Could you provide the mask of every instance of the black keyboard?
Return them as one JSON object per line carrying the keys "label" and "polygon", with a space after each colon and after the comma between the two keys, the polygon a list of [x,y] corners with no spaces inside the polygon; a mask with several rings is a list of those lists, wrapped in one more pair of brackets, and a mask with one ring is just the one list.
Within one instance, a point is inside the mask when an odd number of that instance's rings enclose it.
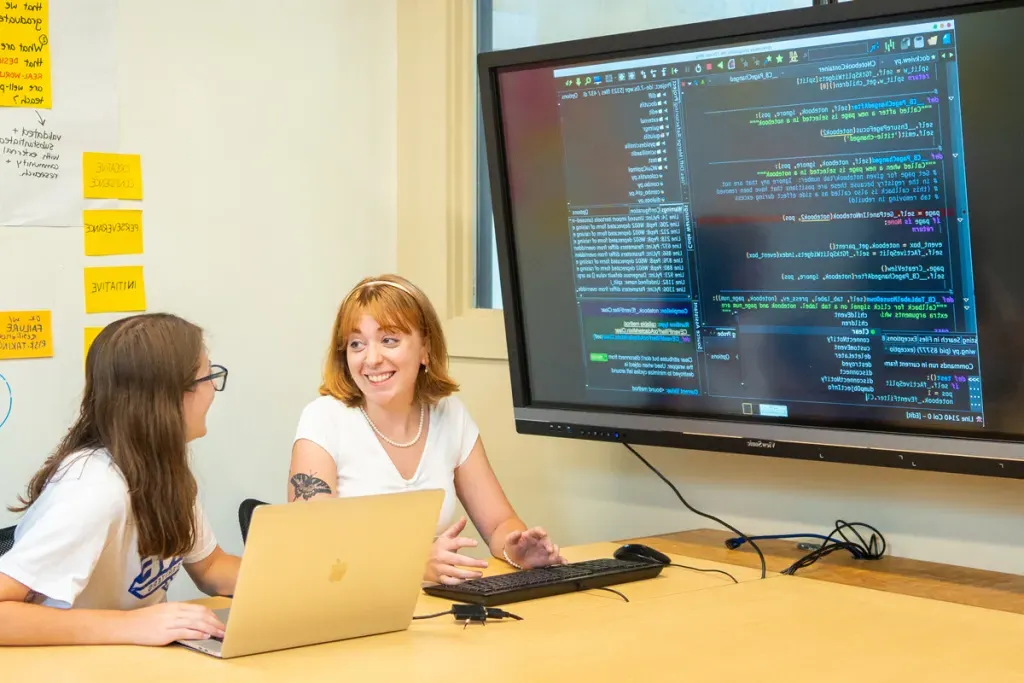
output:
{"label": "black keyboard", "polygon": [[512,573],[469,580],[455,586],[433,585],[423,588],[426,594],[458,602],[494,606],[653,578],[660,574],[663,567],[661,564],[610,559],[593,560],[526,570]]}

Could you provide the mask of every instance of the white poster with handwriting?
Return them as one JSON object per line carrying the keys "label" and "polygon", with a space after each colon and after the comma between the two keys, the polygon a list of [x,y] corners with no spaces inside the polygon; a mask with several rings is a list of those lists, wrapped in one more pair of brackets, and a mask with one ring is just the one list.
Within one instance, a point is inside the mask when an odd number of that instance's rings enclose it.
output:
{"label": "white poster with handwriting", "polygon": [[[46,0],[43,10],[46,20],[35,23],[39,35],[35,41],[23,41],[24,32],[6,31],[0,21],[0,66],[40,59],[37,45],[45,44],[49,51],[52,86],[50,107],[0,106],[0,225],[67,227],[82,226],[82,208],[104,208],[116,205],[114,201],[83,200],[82,179],[82,157],[84,152],[117,152],[119,143],[116,54],[116,0]],[[0,0],[0,15],[24,10],[25,0]],[[29,0],[31,10],[40,0]]]}

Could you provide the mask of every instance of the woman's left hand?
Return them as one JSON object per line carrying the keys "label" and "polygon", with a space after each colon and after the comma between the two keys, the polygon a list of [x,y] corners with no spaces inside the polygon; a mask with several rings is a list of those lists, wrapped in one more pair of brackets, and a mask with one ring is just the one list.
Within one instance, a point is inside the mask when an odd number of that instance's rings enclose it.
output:
{"label": "woman's left hand", "polygon": [[547,566],[555,564],[566,564],[567,560],[561,556],[558,546],[551,541],[547,533],[543,528],[536,527],[525,531],[513,531],[506,537],[504,549],[510,559],[525,569]]}

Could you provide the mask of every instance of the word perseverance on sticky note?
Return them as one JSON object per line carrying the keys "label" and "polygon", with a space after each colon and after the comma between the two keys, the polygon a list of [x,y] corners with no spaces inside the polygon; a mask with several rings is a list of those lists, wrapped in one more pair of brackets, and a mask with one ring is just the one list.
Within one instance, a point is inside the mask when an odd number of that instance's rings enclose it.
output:
{"label": "word perseverance on sticky note", "polygon": [[143,266],[120,266],[116,267],[92,267],[84,269],[85,301],[86,313],[133,312],[146,310],[146,302],[143,270]]}
{"label": "word perseverance on sticky note", "polygon": [[83,152],[83,198],[139,200],[143,199],[143,191],[140,155]]}
{"label": "word perseverance on sticky note", "polygon": [[53,357],[51,311],[32,311],[0,312],[0,360],[4,360]]}
{"label": "word perseverance on sticky note", "polygon": [[142,210],[84,210],[83,219],[85,235],[85,256],[101,256],[125,254],[143,254]]}
{"label": "word perseverance on sticky note", "polygon": [[51,66],[48,31],[49,0],[20,1],[2,0],[0,4],[0,25],[3,29],[0,33],[0,107],[27,107],[48,109],[52,107]]}

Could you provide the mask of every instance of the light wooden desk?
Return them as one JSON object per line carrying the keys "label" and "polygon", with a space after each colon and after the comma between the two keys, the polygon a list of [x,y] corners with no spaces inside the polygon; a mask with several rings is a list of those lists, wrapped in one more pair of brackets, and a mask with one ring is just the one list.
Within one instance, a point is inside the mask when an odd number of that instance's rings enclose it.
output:
{"label": "light wooden desk", "polygon": [[[904,558],[889,554],[876,561],[857,561],[846,552],[837,552],[823,558],[813,565],[799,571],[799,577],[998,610],[1024,614],[1024,576]],[[735,536],[729,532],[707,529],[699,529],[645,538],[638,541],[668,553],[750,567],[761,567],[756,554],[746,545],[734,551],[724,547],[725,540]],[[797,548],[795,542],[787,540],[765,540],[758,543],[766,557],[768,571],[780,572],[807,553]]]}
{"label": "light wooden desk", "polygon": [[[909,681],[998,683],[1024,680],[1018,649],[1024,638],[1024,616],[776,574],[761,582],[758,571],[674,555],[673,561],[705,567],[724,567],[742,582],[736,586],[725,578],[669,567],[656,580],[619,586],[632,602],[601,591],[570,594],[508,607],[525,619],[464,628],[448,617],[414,622],[408,631],[223,661],[181,648],[23,648],[0,650],[2,679],[22,682],[95,683],[186,681],[336,683],[340,680],[460,682],[469,678],[491,681],[603,681],[678,680],[731,683],[744,680],[797,682]],[[571,560],[607,556],[618,544],[600,544],[566,549]],[[423,595],[416,610],[420,614],[446,609],[449,603]],[[214,608],[227,601],[212,600]]]}

